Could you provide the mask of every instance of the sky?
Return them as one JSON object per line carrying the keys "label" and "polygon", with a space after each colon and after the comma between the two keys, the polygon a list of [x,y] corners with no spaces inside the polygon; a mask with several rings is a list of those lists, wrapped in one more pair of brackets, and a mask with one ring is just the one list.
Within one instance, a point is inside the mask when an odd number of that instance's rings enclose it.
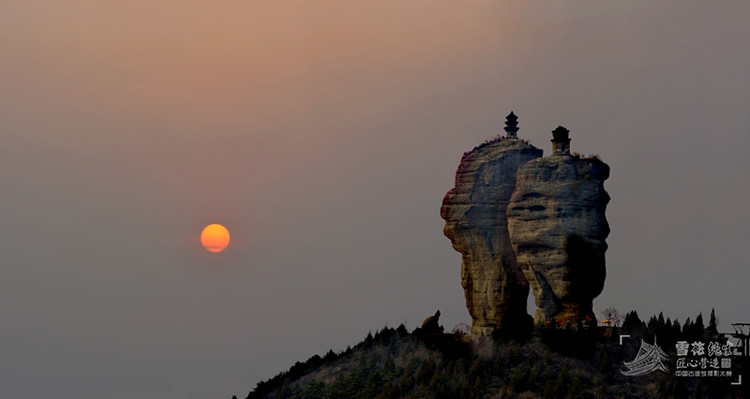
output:
{"label": "sky", "polygon": [[[747,1],[651,0],[465,1],[258,1],[136,0],[8,1],[0,7],[0,397],[215,398],[243,397],[258,383],[315,354],[341,350],[386,325],[414,328],[439,308],[445,328],[470,321],[460,284],[460,256],[442,234],[441,201],[451,187],[461,154],[500,132],[511,109],[519,116],[519,136],[550,153],[551,130],[560,124],[571,130],[571,151],[599,155],[611,168],[607,217],[611,227],[604,292],[594,301],[595,312],[608,307],[686,319],[715,309],[723,332],[734,322],[750,322],[747,304],[750,171],[750,27]],[[233,238],[226,251],[214,255],[200,247],[199,232],[209,223],[226,224]]]}

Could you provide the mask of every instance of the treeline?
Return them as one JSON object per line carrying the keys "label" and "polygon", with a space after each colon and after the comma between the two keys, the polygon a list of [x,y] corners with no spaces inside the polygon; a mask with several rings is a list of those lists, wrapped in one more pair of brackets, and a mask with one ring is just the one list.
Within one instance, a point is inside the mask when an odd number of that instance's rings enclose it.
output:
{"label": "treeline", "polygon": [[630,335],[637,338],[642,338],[652,344],[656,341],[661,348],[667,352],[674,351],[675,343],[680,340],[685,341],[718,341],[725,342],[726,338],[719,334],[718,329],[718,321],[715,314],[715,310],[712,309],[708,323],[706,324],[701,313],[693,320],[689,318],[682,324],[676,319],[665,318],[662,312],[657,316],[653,316],[646,322],[641,320],[636,311],[632,311],[626,314],[625,318],[622,325],[622,333]]}
{"label": "treeline", "polygon": [[[297,380],[322,366],[327,366],[342,358],[350,357],[354,351],[362,351],[378,345],[390,345],[394,340],[410,336],[408,331],[402,323],[397,329],[391,328],[386,326],[375,334],[369,333],[364,340],[353,347],[355,348],[347,347],[346,350],[336,353],[330,350],[322,357],[316,354],[303,362],[296,362],[287,372],[282,372],[268,380],[260,381],[254,390],[249,393],[246,399],[255,399],[271,397],[293,397],[289,396],[292,383]],[[319,384],[313,383],[309,389],[316,390]],[[360,370],[359,377],[367,370]]]}
{"label": "treeline", "polygon": [[[543,398],[578,397],[606,397],[607,388],[603,386],[604,380],[598,377],[599,364],[552,354],[542,343],[525,344],[516,342],[490,344],[489,353],[479,357],[470,351],[457,350],[463,337],[459,334],[420,334],[419,329],[410,335],[402,325],[395,329],[386,327],[374,334],[368,334],[366,338],[354,347],[337,354],[330,350],[323,358],[316,355],[304,362],[298,362],[287,371],[265,381],[259,382],[246,399],[267,398],[311,399],[316,398],[353,398],[370,399],[393,398],[480,398],[489,393],[517,394],[524,392],[532,392]],[[324,369],[347,370],[336,375],[325,374]],[[612,365],[603,365],[608,370]]]}
{"label": "treeline", "polygon": [[[266,398],[271,399],[357,398],[364,399],[399,398],[479,398],[489,396],[505,397],[590,399],[615,397],[628,398],[654,397],[663,398],[696,397],[721,397],[732,394],[732,388],[723,381],[707,381],[676,377],[671,373],[659,372],[636,378],[623,376],[619,371],[625,362],[633,359],[642,339],[674,353],[676,340],[726,342],[718,332],[718,321],[713,310],[707,324],[700,313],[694,320],[688,319],[683,323],[660,314],[644,322],[634,310],[626,314],[621,328],[610,328],[611,334],[604,334],[608,329],[596,329],[601,335],[590,335],[594,341],[591,357],[570,357],[559,351],[551,350],[538,330],[529,341],[495,341],[477,352],[469,350],[466,337],[459,334],[427,333],[418,329],[410,334],[402,324],[397,328],[385,327],[374,334],[369,333],[362,342],[339,353],[329,351],[323,356],[313,356],[304,362],[297,362],[287,371],[257,385],[246,399]],[[622,346],[619,342],[619,334],[631,335]]]}

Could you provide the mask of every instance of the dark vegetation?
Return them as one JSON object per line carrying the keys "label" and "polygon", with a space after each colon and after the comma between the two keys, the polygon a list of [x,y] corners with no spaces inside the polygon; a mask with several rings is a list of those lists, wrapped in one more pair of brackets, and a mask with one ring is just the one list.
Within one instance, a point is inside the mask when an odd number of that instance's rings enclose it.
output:
{"label": "dark vegetation", "polygon": [[[655,372],[642,377],[626,377],[619,372],[624,361],[633,359],[643,339],[651,344],[658,336],[658,345],[673,357],[675,353],[675,342],[679,340],[726,340],[718,332],[714,312],[706,325],[701,314],[682,323],[659,314],[644,322],[634,310],[626,315],[621,327],[560,326],[554,329],[537,326],[532,337],[522,341],[514,340],[472,339],[464,334],[417,329],[410,334],[402,324],[397,329],[386,327],[374,334],[370,333],[362,342],[339,353],[329,351],[323,357],[316,355],[304,362],[297,362],[288,370],[268,380],[259,382],[246,398],[293,398],[298,399],[329,398],[688,398],[711,398],[740,397],[727,379],[674,377],[674,373]],[[619,344],[621,333],[632,336]],[[576,352],[570,348],[577,345],[585,350]]]}
{"label": "dark vegetation", "polygon": [[[464,153],[464,155],[472,153],[488,146],[497,142],[502,141],[508,139],[504,136],[499,134],[492,137],[486,139],[480,144],[476,146],[470,151]],[[513,139],[529,144],[529,140],[525,139]]]}

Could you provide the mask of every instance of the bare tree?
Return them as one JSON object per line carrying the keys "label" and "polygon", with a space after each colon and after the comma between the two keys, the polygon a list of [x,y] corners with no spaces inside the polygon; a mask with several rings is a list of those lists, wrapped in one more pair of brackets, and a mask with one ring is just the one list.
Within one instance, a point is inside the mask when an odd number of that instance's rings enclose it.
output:
{"label": "bare tree", "polygon": [[601,312],[605,319],[605,322],[608,321],[608,324],[613,325],[619,327],[622,322],[625,318],[613,307],[608,307]]}

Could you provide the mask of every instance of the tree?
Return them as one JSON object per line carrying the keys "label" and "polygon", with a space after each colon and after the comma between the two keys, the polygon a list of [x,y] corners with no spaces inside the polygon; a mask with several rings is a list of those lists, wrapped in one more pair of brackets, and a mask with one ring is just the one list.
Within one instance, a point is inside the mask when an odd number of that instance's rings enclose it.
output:
{"label": "tree", "polygon": [[367,398],[371,398],[375,396],[379,393],[380,389],[383,385],[383,378],[379,371],[376,370],[368,375],[367,379],[361,392],[362,396]]}
{"label": "tree", "polygon": [[403,338],[409,335],[408,331],[403,323],[397,327],[396,331],[399,337],[399,338]]}
{"label": "tree", "polygon": [[371,332],[368,332],[368,333],[364,341],[363,342],[363,346],[364,348],[368,348],[371,347],[374,341],[374,338]]}
{"label": "tree", "polygon": [[639,317],[636,311],[632,311],[627,313],[624,320],[622,327],[626,331],[632,332],[643,327],[643,323]]}
{"label": "tree", "polygon": [[694,339],[702,339],[705,334],[705,326],[703,321],[702,312],[701,314],[700,312],[695,321],[693,328]]}
{"label": "tree", "polygon": [[609,307],[602,311],[602,315],[604,316],[605,320],[607,320],[613,325],[617,327],[622,323],[625,318],[613,307]]}
{"label": "tree", "polygon": [[524,392],[527,388],[528,374],[528,368],[516,367],[514,371],[510,377],[508,381],[507,386],[511,392],[516,393]]}
{"label": "tree", "polygon": [[718,336],[718,321],[715,314],[715,309],[712,308],[708,327],[707,328],[707,332],[709,336],[709,337],[714,338]]}
{"label": "tree", "polygon": [[305,386],[303,394],[304,397],[313,399],[314,398],[322,398],[327,397],[325,383],[321,382],[323,381],[309,380]]}
{"label": "tree", "polygon": [[336,360],[339,357],[332,351],[334,350],[329,350],[324,357],[323,360],[326,364]]}
{"label": "tree", "polygon": [[437,366],[434,360],[430,359],[425,359],[415,373],[415,380],[417,384],[423,385],[427,385],[435,373]]}
{"label": "tree", "polygon": [[568,386],[570,382],[570,375],[568,370],[567,365],[563,365],[563,366],[557,379],[553,390],[556,397],[563,397],[568,391]]}
{"label": "tree", "polygon": [[581,381],[581,379],[577,371],[576,372],[573,378],[572,385],[570,391],[569,396],[573,398],[579,398],[583,391],[583,385]]}
{"label": "tree", "polygon": [[676,319],[675,319],[672,324],[672,328],[671,335],[676,338],[680,336],[682,329],[678,320]]}
{"label": "tree", "polygon": [[693,322],[691,321],[690,317],[688,317],[682,327],[682,333],[687,336],[687,335],[691,334],[693,326]]}
{"label": "tree", "polygon": [[600,371],[606,374],[610,374],[612,371],[612,365],[610,359],[609,352],[604,347],[600,352],[598,360],[598,365]]}

